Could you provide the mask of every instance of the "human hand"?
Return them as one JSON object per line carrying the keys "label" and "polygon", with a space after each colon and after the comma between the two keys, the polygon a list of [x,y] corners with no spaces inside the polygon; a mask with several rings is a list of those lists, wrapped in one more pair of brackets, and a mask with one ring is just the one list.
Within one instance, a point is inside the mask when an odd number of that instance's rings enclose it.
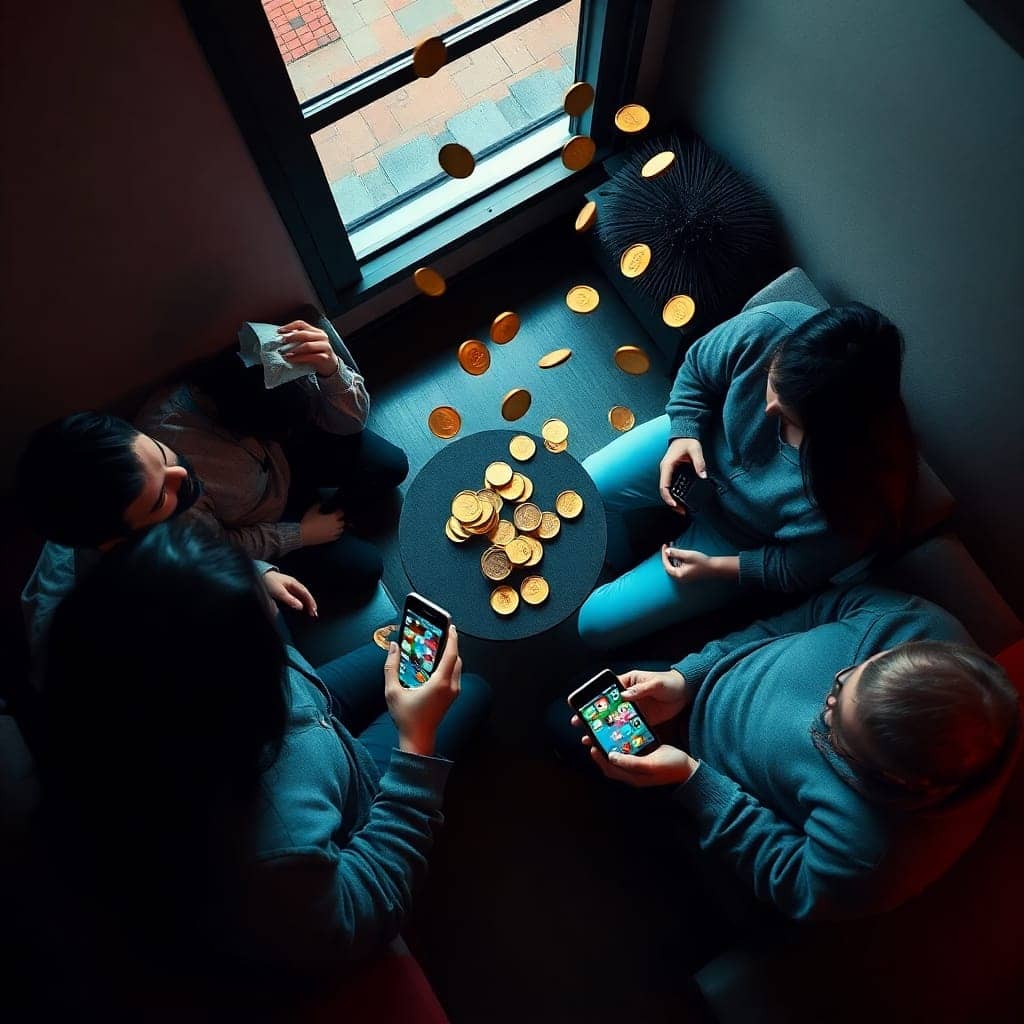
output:
{"label": "human hand", "polygon": [[304,610],[313,618],[318,617],[317,605],[310,591],[296,578],[282,573],[278,570],[272,569],[264,573],[263,580],[266,589],[271,598],[279,605],[297,610]]}
{"label": "human hand", "polygon": [[584,741],[590,749],[590,755],[607,778],[640,788],[668,785],[677,785],[686,782],[697,768],[696,760],[679,748],[663,744],[645,756],[628,755],[613,751],[606,756],[593,745],[588,736]]}
{"label": "human hand", "polygon": [[430,678],[421,686],[414,688],[403,687],[399,680],[398,670],[400,657],[398,644],[391,641],[385,665],[385,695],[391,716],[399,732],[399,746],[401,750],[426,756],[433,755],[437,728],[445,714],[460,692],[462,661],[458,654],[458,637],[454,626],[450,626],[445,649]]}
{"label": "human hand", "polygon": [[282,354],[290,363],[310,365],[319,377],[329,377],[338,371],[339,359],[333,349],[326,333],[321,329],[313,326],[302,320],[297,320],[278,328],[278,332],[291,347],[286,350],[282,349]]}
{"label": "human hand", "polygon": [[664,671],[632,670],[618,677],[623,688],[622,698],[631,702],[639,708],[642,716],[653,726],[674,719],[692,703],[692,693],[686,685],[685,677],[675,668]]}
{"label": "human hand", "polygon": [[313,546],[334,541],[344,532],[345,524],[345,515],[343,510],[339,509],[328,512],[321,512],[321,503],[317,500],[303,516],[300,522],[300,533],[303,546]]}
{"label": "human hand", "polygon": [[673,578],[689,581],[712,577],[717,575],[715,564],[712,558],[698,551],[675,548],[663,543],[661,550],[662,563],[666,573]]}
{"label": "human hand", "polygon": [[685,509],[671,495],[670,486],[680,464],[690,462],[700,477],[707,478],[707,472],[701,443],[695,438],[674,438],[670,443],[660,463],[659,470],[659,491],[664,502],[680,514],[685,515]]}

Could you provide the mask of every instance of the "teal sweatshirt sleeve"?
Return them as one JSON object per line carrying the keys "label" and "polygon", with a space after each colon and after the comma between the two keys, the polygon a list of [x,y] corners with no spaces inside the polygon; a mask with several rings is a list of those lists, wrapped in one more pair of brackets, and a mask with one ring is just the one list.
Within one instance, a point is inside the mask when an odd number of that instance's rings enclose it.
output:
{"label": "teal sweatshirt sleeve", "polygon": [[825,584],[840,571],[853,563],[863,552],[865,544],[826,533],[782,544],[769,545],[739,552],[739,583],[746,585],[752,585],[771,591],[786,593],[807,592]]}
{"label": "teal sweatshirt sleeve", "polygon": [[31,656],[34,662],[40,658],[50,624],[60,602],[74,587],[77,578],[76,555],[74,549],[48,541],[44,546],[32,574],[21,593],[21,605]]}
{"label": "teal sweatshirt sleeve", "polygon": [[[414,886],[424,871],[436,828],[442,823],[441,805],[444,787],[451,764],[445,760],[394,751],[364,825],[342,847],[332,840],[308,849],[291,848],[279,854],[264,853],[254,874],[251,905],[259,908],[259,919],[251,921],[252,934],[263,948],[276,948],[282,961],[306,969],[321,967],[340,960],[357,959],[378,950],[396,935],[410,907]],[[322,828],[335,830],[339,809],[325,806],[309,809],[323,815]]]}

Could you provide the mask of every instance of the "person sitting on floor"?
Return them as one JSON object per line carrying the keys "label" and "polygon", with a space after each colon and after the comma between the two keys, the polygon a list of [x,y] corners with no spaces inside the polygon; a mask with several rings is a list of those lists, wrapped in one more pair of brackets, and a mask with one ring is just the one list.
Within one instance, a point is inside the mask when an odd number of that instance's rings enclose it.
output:
{"label": "person sitting on floor", "polygon": [[278,633],[251,559],[198,527],[180,522],[161,525],[107,555],[62,603],[53,621],[43,689],[43,823],[56,837],[52,850],[75,850],[75,871],[58,873],[81,898],[80,920],[106,922],[100,939],[151,951],[169,971],[207,964],[261,965],[311,972],[376,953],[399,932],[441,821],[442,797],[451,761],[484,719],[490,696],[483,679],[463,673],[455,628],[431,678],[415,690],[399,685],[397,644],[386,655],[372,643],[314,670]]}
{"label": "person sitting on floor", "polygon": [[[70,415],[36,430],[20,456],[16,472],[18,495],[31,525],[46,542],[20,598],[31,652],[35,662],[44,647],[44,637],[57,605],[108,550],[156,524],[181,515],[193,507],[203,488],[190,462],[179,453],[118,417],[89,411]],[[267,590],[277,603],[315,613],[316,605],[308,590],[297,580],[265,562],[257,564]]]}
{"label": "person sitting on floor", "polygon": [[[945,611],[919,598],[868,586],[826,591],[797,608],[710,643],[666,671],[633,670],[620,676],[625,700],[634,704],[652,727],[665,726],[666,742],[643,758],[613,752],[606,758],[585,738],[591,757],[607,777],[636,787],[667,786],[671,802],[694,823],[701,847],[728,862],[759,898],[796,920],[864,916],[894,908],[939,878],[975,840],[995,808],[1019,753],[1021,738],[1020,696],[999,665],[975,647],[961,625]],[[569,733],[563,704],[554,725]]]}
{"label": "person sitting on floor", "polygon": [[[272,561],[304,580],[320,598],[329,598],[340,606],[362,604],[371,596],[382,574],[382,560],[376,547],[352,533],[353,514],[377,521],[381,502],[405,477],[409,466],[403,451],[364,427],[370,404],[364,382],[343,345],[341,359],[324,330],[299,319],[278,329],[291,345],[285,356],[292,364],[309,367],[309,376],[266,389],[261,365],[247,367],[233,348],[203,361],[189,371],[185,383],[158,391],[145,403],[136,420],[140,428],[187,457],[194,464],[205,487],[192,515],[254,558]],[[324,505],[317,490],[334,487],[335,495]]]}
{"label": "person sitting on floor", "polygon": [[905,526],[916,475],[916,448],[900,393],[903,342],[897,327],[876,311],[858,303],[819,311],[797,302],[776,302],[754,308],[723,323],[693,344],[678,372],[665,415],[640,425],[583,462],[604,498],[609,522],[609,563],[617,572],[633,563],[624,517],[635,509],[668,507],[685,512],[669,491],[674,477],[685,464],[712,483],[714,492],[696,514],[686,516],[678,539],[591,595],[580,610],[578,633],[592,646],[609,649],[737,600],[752,589],[800,593],[822,586],[878,547],[898,541]]}

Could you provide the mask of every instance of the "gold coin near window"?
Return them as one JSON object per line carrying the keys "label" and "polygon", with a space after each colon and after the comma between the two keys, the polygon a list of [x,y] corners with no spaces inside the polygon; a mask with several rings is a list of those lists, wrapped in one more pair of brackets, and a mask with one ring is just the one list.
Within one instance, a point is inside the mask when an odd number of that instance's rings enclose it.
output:
{"label": "gold coin near window", "polygon": [[641,170],[641,176],[646,179],[652,179],[660,176],[668,171],[674,163],[676,158],[674,153],[670,151],[662,151],[651,158],[644,164]]}
{"label": "gold coin near window", "polygon": [[695,312],[695,301],[684,293],[670,298],[664,307],[662,316],[663,320],[668,326],[678,328],[683,326],[691,320]]}
{"label": "gold coin near window", "polygon": [[521,320],[517,314],[509,310],[500,314],[493,320],[490,330],[490,335],[493,341],[499,344],[505,344],[512,340],[518,332],[521,325]]}
{"label": "gold coin near window", "polygon": [[639,132],[645,129],[651,121],[650,113],[644,106],[637,104],[626,104],[615,113],[614,122],[619,131],[630,134]]}
{"label": "gold coin near window", "polygon": [[586,203],[577,216],[575,223],[575,231],[582,234],[590,230],[596,222],[597,216],[597,203],[591,200]]}
{"label": "gold coin near window", "polygon": [[376,645],[385,650],[389,650],[390,638],[391,634],[397,629],[397,625],[393,624],[389,624],[380,627],[373,632],[373,639]]}
{"label": "gold coin near window", "polygon": [[589,313],[596,309],[600,300],[599,293],[593,287],[585,285],[579,285],[574,287],[567,293],[566,302],[569,308],[578,313]]}
{"label": "gold coin near window", "polygon": [[416,270],[413,275],[414,284],[421,293],[431,297],[438,297],[444,294],[446,290],[446,281],[438,272],[429,267],[421,267]]}
{"label": "gold coin near window", "polygon": [[548,598],[549,592],[549,586],[542,576],[528,576],[520,583],[520,590],[523,600],[532,605],[538,605]]}
{"label": "gold coin near window", "polygon": [[622,406],[615,406],[608,412],[608,419],[613,428],[621,432],[629,431],[635,424],[635,415],[628,407]]}
{"label": "gold coin near window", "polygon": [[618,348],[614,354],[614,360],[617,366],[626,373],[633,375],[642,375],[650,369],[650,360],[645,351],[637,346],[627,345]]}
{"label": "gold coin near window", "polygon": [[443,146],[439,152],[438,158],[440,166],[449,176],[459,179],[468,178],[473,172],[475,168],[475,159],[468,149],[458,143],[450,143]]}
{"label": "gold coin near window", "polygon": [[544,355],[538,362],[538,367],[546,369],[554,367],[568,360],[572,354],[572,350],[568,348],[556,349]]}
{"label": "gold coin near window", "polygon": [[490,355],[485,345],[481,341],[471,339],[462,343],[458,350],[458,360],[461,367],[469,374],[479,376],[486,372],[490,365]]}
{"label": "gold coin near window", "polygon": [[532,401],[532,395],[526,389],[516,388],[506,394],[501,403],[501,414],[506,421],[513,421],[519,419],[528,411]]}
{"label": "gold coin near window", "polygon": [[435,436],[444,439],[449,439],[455,436],[461,428],[461,418],[459,413],[453,408],[449,406],[441,406],[432,410],[428,417],[428,427]]}
{"label": "gold coin near window", "polygon": [[510,454],[519,461],[527,461],[535,456],[536,450],[536,444],[532,437],[525,435],[517,435],[510,440],[509,447]]}
{"label": "gold coin near window", "polygon": [[492,593],[490,599],[490,605],[495,612],[502,615],[512,614],[519,606],[519,593],[512,587],[505,584],[496,588]]}
{"label": "gold coin near window", "polygon": [[565,167],[572,171],[578,171],[587,167],[592,161],[596,152],[596,145],[593,139],[587,136],[575,136],[565,143],[562,150],[562,161]]}
{"label": "gold coin near window", "polygon": [[572,490],[567,490],[560,493],[556,498],[555,506],[558,513],[563,519],[575,519],[580,515],[584,507],[583,499],[578,493]]}
{"label": "gold coin near window", "polygon": [[447,61],[447,51],[445,45],[439,37],[430,37],[420,42],[413,50],[413,65],[416,75],[420,78],[428,78],[435,74]]}
{"label": "gold coin near window", "polygon": [[650,247],[645,243],[636,243],[626,248],[623,252],[620,259],[620,270],[624,277],[635,278],[644,273],[650,264],[652,255]]}
{"label": "gold coin near window", "polygon": [[563,107],[566,113],[573,117],[582,116],[594,101],[594,89],[588,82],[576,82],[565,94]]}

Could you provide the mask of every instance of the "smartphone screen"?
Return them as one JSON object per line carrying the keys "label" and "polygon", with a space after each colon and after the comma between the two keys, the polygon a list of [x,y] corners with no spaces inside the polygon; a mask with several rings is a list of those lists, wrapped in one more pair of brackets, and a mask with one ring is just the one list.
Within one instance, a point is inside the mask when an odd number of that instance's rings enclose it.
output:
{"label": "smartphone screen", "polygon": [[420,607],[418,603],[411,600],[406,602],[399,644],[400,649],[399,680],[406,687],[418,687],[427,681],[433,672],[442,652],[447,631],[446,613],[432,614],[432,606]]}
{"label": "smartphone screen", "polygon": [[624,754],[643,755],[658,744],[657,739],[631,702],[623,700],[620,685],[616,677],[609,672],[601,677],[601,684],[607,684],[596,692],[588,692],[578,708],[578,713],[595,741],[605,754],[615,750]]}

